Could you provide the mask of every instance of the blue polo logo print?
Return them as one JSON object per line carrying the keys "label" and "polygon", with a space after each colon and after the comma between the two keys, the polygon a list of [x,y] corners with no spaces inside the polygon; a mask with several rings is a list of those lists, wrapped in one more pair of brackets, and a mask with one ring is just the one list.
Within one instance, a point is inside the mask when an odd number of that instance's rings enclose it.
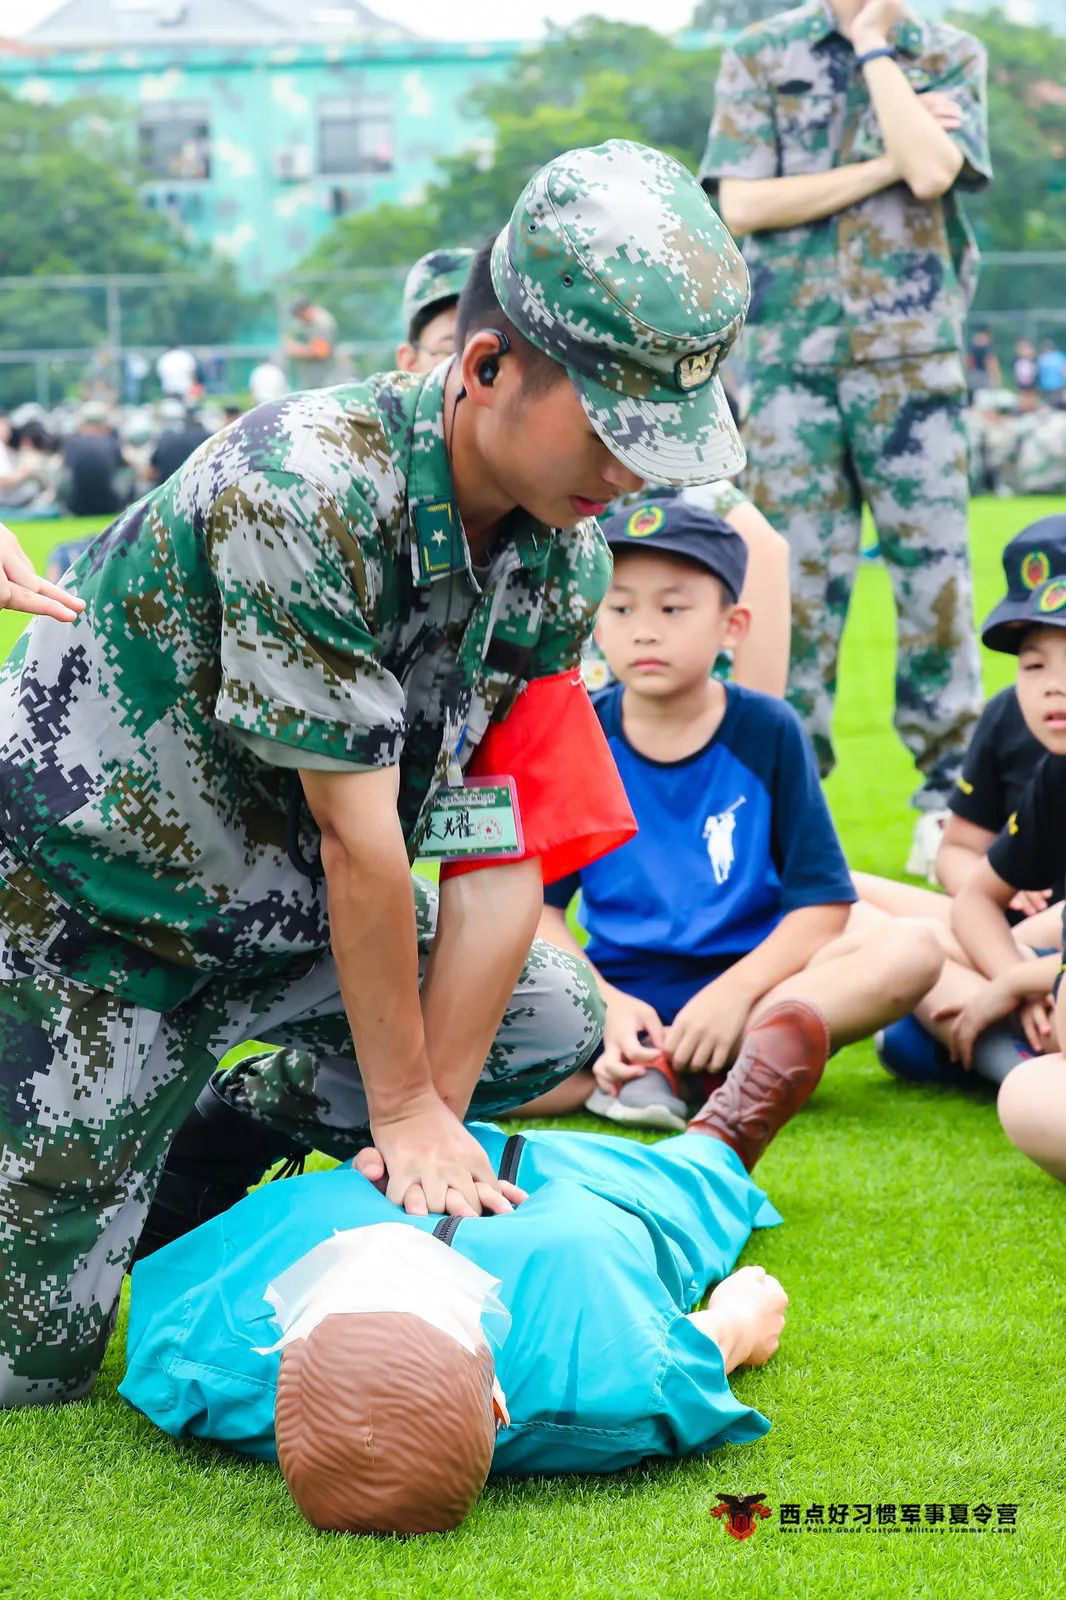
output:
{"label": "blue polo logo print", "polygon": [[735,861],[734,835],[736,824],[736,813],[746,800],[746,796],[741,796],[723,812],[708,816],[704,822],[703,835],[716,884],[722,886],[729,880]]}

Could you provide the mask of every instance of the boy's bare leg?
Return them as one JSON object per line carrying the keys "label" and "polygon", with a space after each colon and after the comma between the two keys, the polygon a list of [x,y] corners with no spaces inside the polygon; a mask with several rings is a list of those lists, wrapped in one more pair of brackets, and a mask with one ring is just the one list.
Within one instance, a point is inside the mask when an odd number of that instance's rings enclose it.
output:
{"label": "boy's bare leg", "polygon": [[[988,984],[988,980],[971,966],[948,960],[944,964],[937,982],[914,1007],[914,1015],[923,1028],[944,1044],[951,1044],[951,1030],[957,1011],[962,1009],[976,993]],[[936,1020],[936,1013],[942,1010],[946,1013],[943,1020]]]}
{"label": "boy's bare leg", "polygon": [[833,1050],[868,1037],[882,1027],[910,1013],[938,980],[944,959],[939,933],[926,919],[878,918],[871,931],[850,930],[826,945],[802,971],[781,982],[759,1001],[752,1014],[784,999],[799,999],[819,1009],[827,1020]]}
{"label": "boy's bare leg", "polygon": [[1066,1061],[1062,1054],[1052,1054],[1019,1063],[1002,1082],[997,1099],[997,1111],[1006,1136],[1016,1148],[1055,1178],[1066,1183]]}
{"label": "boy's bare leg", "polygon": [[524,1104],[496,1114],[496,1120],[501,1121],[510,1118],[530,1118],[568,1115],[583,1109],[596,1084],[592,1072],[587,1069],[582,1069],[546,1093]]}
{"label": "boy's bare leg", "polygon": [[945,957],[963,963],[968,962],[968,958],[952,932],[950,922],[953,900],[946,894],[859,872],[852,872],[853,883],[860,899],[852,909],[847,932],[872,931],[881,918],[923,919],[936,929]]}
{"label": "boy's bare leg", "polygon": [[788,1298],[778,1279],[768,1275],[762,1266],[749,1266],[737,1270],[716,1286],[705,1309],[689,1314],[689,1320],[720,1348],[727,1375],[739,1365],[764,1365],[778,1347]]}
{"label": "boy's bare leg", "polygon": [[876,875],[853,870],[851,874],[855,889],[861,901],[877,907],[893,916],[914,917],[929,917],[946,923],[950,922],[952,898],[942,891],[899,882]]}
{"label": "boy's bare leg", "polygon": [[1063,902],[1059,901],[1019,923],[1012,929],[1017,942],[1035,949],[1054,949],[1059,947],[1062,941],[1063,925]]}
{"label": "boy's bare leg", "polygon": [[[953,898],[945,893],[880,877],[876,875],[853,871],[851,877],[860,899],[858,907],[873,907],[894,917],[929,918],[944,929],[945,951],[949,958],[968,965],[969,961],[949,930]],[[1013,930],[1016,941],[1032,948],[1054,948],[1061,942],[1063,905],[1061,901],[1017,924]]]}

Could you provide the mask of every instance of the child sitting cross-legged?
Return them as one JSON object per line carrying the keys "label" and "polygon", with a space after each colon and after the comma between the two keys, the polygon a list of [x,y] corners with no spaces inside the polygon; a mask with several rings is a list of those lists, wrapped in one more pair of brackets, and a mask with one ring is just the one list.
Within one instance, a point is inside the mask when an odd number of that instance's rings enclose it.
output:
{"label": "child sitting cross-legged", "polygon": [[738,600],[745,573],[746,549],[739,535],[714,513],[678,500],[628,507],[602,524],[615,559],[614,579],[600,614],[596,638],[617,681],[594,701],[639,826],[638,836],[573,877],[548,889],[540,934],[565,950],[579,950],[564,913],[579,887],[591,961],[608,1005],[603,1050],[592,1068],[531,1107],[532,1113],[568,1110],[581,1103],[613,1120],[667,1128],[684,1127],[688,1103],[707,1092],[699,1076],[728,1069],[744,1031],[766,1006],[785,998],[801,999],[823,1012],[834,1049],[868,1035],[909,1010],[937,979],[943,956],[935,931],[928,922],[891,919],[859,906],[805,735],[791,708],[773,697],[710,677],[715,658],[743,638],[751,613]]}

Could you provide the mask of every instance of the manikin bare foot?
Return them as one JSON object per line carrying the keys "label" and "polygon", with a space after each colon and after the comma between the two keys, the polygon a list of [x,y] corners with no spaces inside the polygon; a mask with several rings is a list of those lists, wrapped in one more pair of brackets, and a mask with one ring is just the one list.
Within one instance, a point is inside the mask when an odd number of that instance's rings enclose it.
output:
{"label": "manikin bare foot", "polygon": [[720,1347],[727,1374],[740,1365],[764,1365],[778,1348],[788,1297],[779,1281],[759,1265],[742,1267],[722,1281],[713,1291],[706,1309],[690,1314],[689,1320]]}

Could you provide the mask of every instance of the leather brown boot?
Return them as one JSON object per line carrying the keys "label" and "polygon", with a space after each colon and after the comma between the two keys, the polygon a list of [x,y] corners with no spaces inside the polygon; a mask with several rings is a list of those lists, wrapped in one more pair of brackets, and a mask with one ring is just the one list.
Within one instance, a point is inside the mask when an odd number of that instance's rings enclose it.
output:
{"label": "leather brown boot", "polygon": [[688,1127],[689,1132],[707,1133],[722,1140],[737,1153],[749,1173],[775,1134],[806,1103],[822,1076],[829,1049],[829,1032],[824,1016],[814,1007],[800,1000],[779,1002],[759,1016],[743,1038],[739,1054],[723,1084],[715,1090]]}

